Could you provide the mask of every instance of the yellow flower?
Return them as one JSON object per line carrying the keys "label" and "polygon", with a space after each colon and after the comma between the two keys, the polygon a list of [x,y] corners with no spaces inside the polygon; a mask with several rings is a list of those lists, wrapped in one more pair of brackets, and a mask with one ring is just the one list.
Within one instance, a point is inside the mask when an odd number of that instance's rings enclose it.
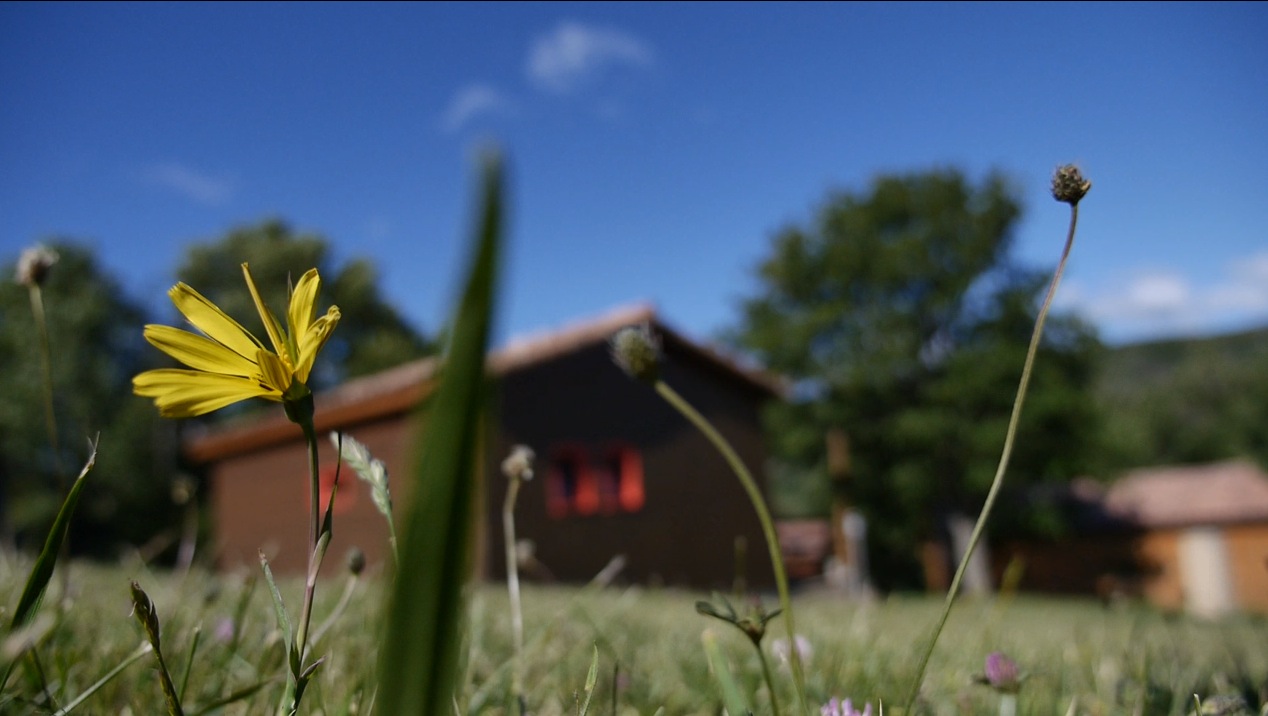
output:
{"label": "yellow flower", "polygon": [[163,325],[147,325],[143,333],[148,342],[192,369],[160,369],[143,372],[133,379],[135,394],[153,399],[163,417],[189,417],[201,415],[243,400],[258,397],[286,404],[288,409],[311,395],[307,383],[316,355],[320,352],[340,318],[339,309],[332,305],[324,316],[315,319],[315,304],[321,280],[315,268],[305,273],[291,292],[286,331],[263,302],[245,262],[241,269],[272,344],[273,351],[197,291],[181,282],[168,291],[175,306],[202,335]]}

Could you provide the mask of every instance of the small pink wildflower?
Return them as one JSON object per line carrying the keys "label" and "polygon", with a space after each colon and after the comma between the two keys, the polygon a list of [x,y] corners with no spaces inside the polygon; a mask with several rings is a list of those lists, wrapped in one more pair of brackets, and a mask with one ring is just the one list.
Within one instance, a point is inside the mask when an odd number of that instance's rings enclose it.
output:
{"label": "small pink wildflower", "polygon": [[986,657],[985,664],[985,680],[990,686],[1003,693],[1015,693],[1019,690],[1020,682],[1019,672],[1017,663],[1001,652],[993,652]]}
{"label": "small pink wildflower", "polygon": [[[778,638],[771,641],[771,651],[781,665],[788,666],[791,656],[788,639]],[[794,640],[795,647],[798,655],[803,664],[809,664],[814,652],[813,646],[805,636],[797,634]]]}
{"label": "small pink wildflower", "polygon": [[872,710],[870,704],[865,704],[863,710],[859,711],[854,708],[851,700],[847,698],[843,702],[835,697],[821,707],[821,716],[872,716]]}

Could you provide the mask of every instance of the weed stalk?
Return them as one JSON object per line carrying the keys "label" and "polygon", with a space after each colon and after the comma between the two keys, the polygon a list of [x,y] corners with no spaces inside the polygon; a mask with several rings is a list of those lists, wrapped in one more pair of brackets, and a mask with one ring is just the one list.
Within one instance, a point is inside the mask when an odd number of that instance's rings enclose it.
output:
{"label": "weed stalk", "polygon": [[939,619],[923,652],[914,678],[907,696],[905,713],[909,714],[913,712],[927,666],[938,639],[946,623],[973,553],[984,531],[1000,489],[1010,460],[1021,412],[1028,388],[1034,362],[1041,340],[1046,319],[1065,268],[1075,237],[1078,215],[1078,203],[1091,186],[1072,164],[1058,168],[1053,180],[1052,192],[1055,199],[1070,204],[1071,210],[1066,241],[1058,264],[1049,285],[1034,326],[1013,406],[999,463],[989,490],[947,593]]}

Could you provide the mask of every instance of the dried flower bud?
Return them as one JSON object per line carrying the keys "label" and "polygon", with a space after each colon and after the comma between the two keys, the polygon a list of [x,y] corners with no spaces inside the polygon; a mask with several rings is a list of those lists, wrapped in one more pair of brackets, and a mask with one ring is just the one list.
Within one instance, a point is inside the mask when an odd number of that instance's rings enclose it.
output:
{"label": "dried flower bud", "polygon": [[1070,164],[1057,167],[1052,180],[1052,195],[1058,201],[1075,205],[1084,197],[1091,187],[1091,182],[1084,178],[1076,165]]}
{"label": "dried flower bud", "polygon": [[510,453],[501,466],[504,474],[511,480],[530,481],[533,477],[533,463],[535,455],[532,449],[525,445],[517,445],[512,448]]}
{"label": "dried flower bud", "polygon": [[355,546],[349,549],[346,558],[346,565],[350,573],[354,576],[359,576],[364,570],[366,566],[366,558],[364,552],[359,548]]}
{"label": "dried flower bud", "polygon": [[661,354],[659,341],[653,333],[649,325],[643,324],[636,326],[629,326],[618,331],[611,340],[611,347],[613,359],[621,369],[633,377],[651,382],[657,380]]}
{"label": "dried flower bud", "polygon": [[190,477],[182,475],[173,480],[171,487],[171,497],[173,502],[178,505],[186,505],[195,496],[197,488],[196,482]]}
{"label": "dried flower bud", "polygon": [[56,263],[59,257],[55,251],[41,244],[37,244],[24,250],[20,255],[15,272],[17,283],[28,286],[37,286],[43,284],[52,265]]}

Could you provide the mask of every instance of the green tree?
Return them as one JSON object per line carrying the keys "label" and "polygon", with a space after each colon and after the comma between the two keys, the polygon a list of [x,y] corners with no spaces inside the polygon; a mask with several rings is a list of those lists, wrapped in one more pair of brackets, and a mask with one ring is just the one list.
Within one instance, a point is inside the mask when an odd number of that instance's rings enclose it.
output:
{"label": "green tree", "polygon": [[242,276],[241,264],[247,262],[265,300],[276,312],[287,304],[287,286],[310,268],[317,268],[322,278],[321,305],[338,304],[343,318],[319,359],[314,376],[317,386],[328,386],[349,377],[370,374],[434,352],[435,346],[380,296],[375,268],[367,259],[354,259],[336,267],[328,241],[318,234],[296,233],[283,222],[272,220],[235,229],[223,238],[190,246],[176,275],[240,321],[256,335],[266,335]]}
{"label": "green tree", "polygon": [[43,358],[28,290],[14,281],[14,263],[4,266],[0,275],[0,421],[0,512],[6,537],[25,547],[38,550],[66,490],[87,457],[87,440],[99,435],[99,453],[72,524],[71,546],[78,553],[110,554],[122,541],[138,544],[175,525],[179,514],[171,499],[175,438],[169,427],[160,424],[148,402],[132,395],[131,377],[151,364],[143,337],[144,311],[124,295],[118,283],[101,268],[90,250],[65,240],[51,243],[59,257],[42,288],[49,338],[58,448],[55,453],[45,423]]}
{"label": "green tree", "polygon": [[1112,465],[1119,470],[1153,465],[1197,463],[1249,457],[1268,468],[1268,347],[1268,330],[1263,330],[1199,339],[1154,341],[1121,347],[1110,352],[1098,378],[1098,395],[1108,422]]}
{"label": "green tree", "polygon": [[[873,576],[883,587],[909,586],[919,583],[918,548],[927,539],[945,539],[944,526],[951,515],[975,515],[993,476],[1045,277],[1017,266],[1009,257],[1021,205],[1003,178],[992,175],[975,187],[953,170],[881,178],[864,194],[842,193],[832,196],[807,225],[786,227],[773,236],[771,255],[758,267],[759,291],[742,305],[743,319],[732,340],[772,369],[795,380],[795,399],[773,406],[766,418],[776,458],[808,475],[826,476],[825,435],[830,428],[844,430],[850,443],[850,479],[835,488],[869,517]],[[1050,317],[1020,429],[1009,477],[1011,486],[1069,479],[1088,469],[1096,454],[1097,414],[1088,389],[1099,344],[1090,329],[1072,316]],[[993,525],[995,535],[1060,529],[1055,514],[1017,509]],[[1054,259],[1058,251],[1059,227],[1054,230]]]}

